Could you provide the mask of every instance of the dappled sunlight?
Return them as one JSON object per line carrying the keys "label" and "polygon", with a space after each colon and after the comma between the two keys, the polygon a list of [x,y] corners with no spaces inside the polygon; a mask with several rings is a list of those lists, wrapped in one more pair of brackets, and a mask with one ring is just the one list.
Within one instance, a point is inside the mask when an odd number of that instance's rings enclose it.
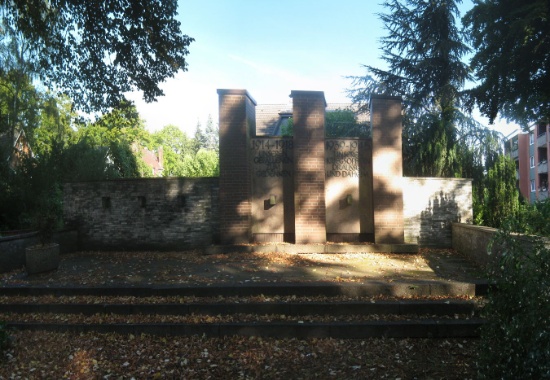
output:
{"label": "dappled sunlight", "polygon": [[92,379],[96,377],[95,373],[98,368],[98,362],[88,351],[84,350],[77,350],[75,353],[69,356],[69,362],[67,370],[65,374],[69,379],[79,380]]}
{"label": "dappled sunlight", "polygon": [[392,148],[388,148],[384,149],[382,148],[378,148],[376,154],[377,155],[373,155],[373,166],[376,170],[377,173],[383,173],[387,176],[396,176],[399,180],[402,174],[401,171],[401,153]]}
{"label": "dappled sunlight", "polygon": [[[62,256],[58,271],[40,275],[28,276],[23,269],[2,274],[3,286],[46,284],[50,285],[109,286],[202,285],[234,285],[248,283],[325,283],[344,282],[363,283],[369,281],[398,282],[411,281],[465,281],[481,277],[479,271],[467,260],[451,249],[421,249],[419,253],[411,254],[371,253],[341,253],[335,254],[270,252],[271,248],[281,250],[288,246],[289,250],[296,246],[291,244],[267,245],[258,244],[229,247],[227,252],[207,254],[202,250],[175,252],[78,252]],[[236,252],[239,247],[250,252]],[[251,252],[262,247],[264,252]]]}

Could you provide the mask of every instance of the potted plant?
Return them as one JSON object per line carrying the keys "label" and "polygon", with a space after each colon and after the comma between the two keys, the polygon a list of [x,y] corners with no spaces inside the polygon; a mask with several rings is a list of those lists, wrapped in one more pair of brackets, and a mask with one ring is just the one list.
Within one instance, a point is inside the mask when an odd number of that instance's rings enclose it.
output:
{"label": "potted plant", "polygon": [[38,232],[39,240],[39,244],[27,247],[25,252],[26,268],[28,274],[40,273],[57,269],[59,265],[59,244],[52,242],[53,234],[58,224],[60,208],[58,198],[55,191],[50,191],[39,195],[33,217],[33,222],[34,226]]}

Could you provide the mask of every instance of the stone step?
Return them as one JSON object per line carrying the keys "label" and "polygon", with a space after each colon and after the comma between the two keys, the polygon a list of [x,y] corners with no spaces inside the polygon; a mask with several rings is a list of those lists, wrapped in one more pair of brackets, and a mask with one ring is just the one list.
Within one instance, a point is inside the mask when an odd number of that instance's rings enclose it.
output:
{"label": "stone step", "polygon": [[129,334],[139,335],[144,334],[168,336],[197,335],[211,337],[238,336],[248,336],[282,338],[296,338],[300,339],[313,338],[362,339],[379,337],[392,338],[474,338],[479,336],[479,330],[483,323],[480,319],[459,320],[441,319],[426,319],[416,321],[412,320],[402,321],[375,321],[351,323],[336,322],[326,323],[302,323],[298,322],[284,323],[267,323],[263,322],[247,323],[178,324],[174,323],[106,324],[29,323],[8,322],[7,327],[20,330],[82,333],[87,332]]}
{"label": "stone step", "polygon": [[269,302],[229,303],[222,302],[210,303],[196,303],[176,304],[172,303],[150,304],[111,304],[107,303],[95,304],[11,303],[0,304],[0,313],[40,313],[63,314],[81,314],[85,315],[104,314],[130,315],[134,314],[153,315],[229,315],[233,314],[278,315],[298,316],[303,315],[327,315],[334,316],[357,315],[430,315],[430,316],[475,315],[478,309],[477,302],[458,300],[381,300],[361,302],[350,301],[318,302]]}
{"label": "stone step", "polygon": [[337,243],[323,244],[303,244],[263,243],[265,244],[241,245],[213,245],[206,248],[205,252],[208,254],[220,254],[228,252],[243,253],[280,252],[298,254],[311,254],[316,253],[321,254],[326,253],[330,254],[347,253],[417,253],[419,248],[417,244],[385,244],[363,243],[349,243],[341,244]]}
{"label": "stone step", "polygon": [[242,284],[210,285],[162,286],[119,286],[115,285],[105,286],[30,286],[26,285],[4,286],[0,287],[0,295],[7,295],[37,296],[50,294],[62,296],[77,296],[81,295],[98,296],[132,296],[139,297],[162,296],[231,297],[243,297],[259,295],[272,296],[339,296],[364,297],[383,296],[408,297],[427,297],[432,296],[447,297],[470,296],[482,296],[487,294],[488,284],[484,282],[475,283],[452,281],[367,281],[363,283],[302,283],[298,284],[246,282]]}

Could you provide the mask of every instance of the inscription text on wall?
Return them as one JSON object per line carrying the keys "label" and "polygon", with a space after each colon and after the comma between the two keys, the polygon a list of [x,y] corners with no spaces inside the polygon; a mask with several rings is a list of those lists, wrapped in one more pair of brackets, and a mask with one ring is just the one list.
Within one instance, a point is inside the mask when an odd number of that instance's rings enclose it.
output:
{"label": "inscription text on wall", "polygon": [[253,171],[256,177],[292,177],[292,170],[287,167],[285,169],[285,164],[293,165],[293,157],[292,153],[293,145],[293,141],[288,139],[252,139],[251,141],[252,161],[254,170]]}
{"label": "inscription text on wall", "polygon": [[366,146],[367,142],[362,140],[338,140],[333,139],[325,141],[325,162],[326,178],[337,177],[357,177],[365,177],[367,174],[360,164],[359,149],[363,150]]}

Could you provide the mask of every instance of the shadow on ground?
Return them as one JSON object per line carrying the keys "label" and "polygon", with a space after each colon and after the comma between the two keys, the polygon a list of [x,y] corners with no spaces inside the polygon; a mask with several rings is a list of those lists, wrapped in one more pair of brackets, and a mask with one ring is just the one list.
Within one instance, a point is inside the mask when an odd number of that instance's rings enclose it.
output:
{"label": "shadow on ground", "polygon": [[474,282],[483,278],[481,270],[455,251],[447,249],[422,249],[416,254],[358,253],[334,254],[241,253],[227,253],[208,255],[199,250],[178,252],[79,252],[63,255],[58,270],[52,272],[28,276],[23,268],[1,275],[1,286],[26,285],[129,286],[164,285],[208,285],[264,283],[362,283],[369,281],[402,282],[420,281],[451,281]]}

